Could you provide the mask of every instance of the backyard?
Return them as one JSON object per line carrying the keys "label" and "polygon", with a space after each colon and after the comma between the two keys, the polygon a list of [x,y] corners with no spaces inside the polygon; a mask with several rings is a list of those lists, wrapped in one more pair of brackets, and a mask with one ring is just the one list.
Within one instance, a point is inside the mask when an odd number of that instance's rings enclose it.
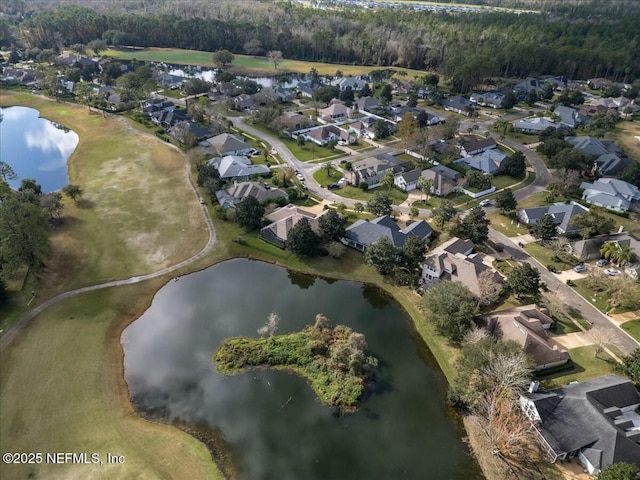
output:
{"label": "backyard", "polygon": [[[600,352],[596,355],[597,346],[584,346],[575,348],[569,350],[571,360],[566,368],[561,367],[550,373],[541,373],[537,375],[538,379],[545,388],[554,388],[566,385],[570,382],[587,380],[610,374],[615,373],[614,367],[618,363],[605,352]],[[608,345],[615,355],[621,355],[617,348]]]}

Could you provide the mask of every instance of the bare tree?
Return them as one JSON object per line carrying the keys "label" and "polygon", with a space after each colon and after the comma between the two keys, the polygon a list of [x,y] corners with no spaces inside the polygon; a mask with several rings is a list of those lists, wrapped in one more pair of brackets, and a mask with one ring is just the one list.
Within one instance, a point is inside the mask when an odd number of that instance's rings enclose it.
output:
{"label": "bare tree", "polygon": [[611,335],[608,331],[593,328],[589,333],[595,347],[594,356],[596,358],[602,358],[602,354],[605,353],[605,349],[607,345],[611,343]]}
{"label": "bare tree", "polygon": [[268,57],[274,65],[275,70],[276,69],[278,68],[278,64],[282,62],[283,59],[282,52],[278,50],[268,51]]}
{"label": "bare tree", "polygon": [[330,327],[330,320],[324,314],[320,313],[316,315],[314,327],[320,330],[322,330]]}
{"label": "bare tree", "polygon": [[276,313],[272,312],[268,316],[266,323],[258,329],[258,333],[262,336],[266,336],[273,337],[277,329],[280,319],[280,318]]}
{"label": "bare tree", "polygon": [[480,341],[489,337],[489,333],[485,329],[474,326],[465,335],[463,339],[463,344],[474,344]]}
{"label": "bare tree", "polygon": [[550,245],[552,249],[556,252],[567,253],[571,253],[571,245],[569,240],[566,237],[560,236],[551,241]]}
{"label": "bare tree", "polygon": [[488,269],[483,271],[482,271],[478,277],[478,284],[480,292],[480,295],[478,299],[479,304],[483,306],[488,306],[493,304],[497,301],[502,289],[502,284],[496,278],[496,276],[493,271]]}
{"label": "bare tree", "polygon": [[555,318],[560,315],[567,315],[567,305],[565,301],[559,297],[558,293],[549,292],[543,293],[543,300],[542,302],[545,308],[547,308],[551,317]]}

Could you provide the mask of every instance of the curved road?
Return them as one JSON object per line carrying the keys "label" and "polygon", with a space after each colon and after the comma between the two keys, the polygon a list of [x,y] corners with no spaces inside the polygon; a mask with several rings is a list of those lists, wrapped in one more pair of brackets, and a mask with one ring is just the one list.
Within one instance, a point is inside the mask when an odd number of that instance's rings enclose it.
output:
{"label": "curved road", "polygon": [[[185,260],[173,265],[152,273],[85,287],[62,293],[44,302],[31,310],[24,316],[0,338],[0,350],[4,349],[12,340],[20,330],[26,326],[30,321],[43,311],[56,303],[65,299],[85,293],[98,290],[114,287],[134,284],[162,276],[180,269],[193,263],[201,258],[209,252],[216,242],[215,230],[210,216],[205,205],[201,205],[201,212],[206,223],[209,235],[207,243],[200,252]],[[198,202],[200,197],[192,178],[190,165],[188,159],[184,156],[180,150],[173,146],[171,146],[181,153],[185,162],[185,169],[186,177],[195,194],[195,200]]]}

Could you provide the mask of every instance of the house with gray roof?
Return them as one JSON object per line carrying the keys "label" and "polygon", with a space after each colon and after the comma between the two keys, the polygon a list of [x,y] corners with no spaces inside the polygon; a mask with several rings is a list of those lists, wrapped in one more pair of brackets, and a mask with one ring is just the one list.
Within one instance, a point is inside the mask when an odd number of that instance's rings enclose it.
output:
{"label": "house with gray roof", "polygon": [[225,133],[207,139],[206,142],[210,145],[212,152],[218,156],[223,157],[229,155],[249,155],[253,150],[253,148],[236,135]]}
{"label": "house with gray roof", "polygon": [[394,176],[394,184],[400,189],[407,192],[417,189],[417,180],[421,177],[422,171],[418,169],[414,169],[409,171],[399,173]]}
{"label": "house with gray roof", "polygon": [[362,77],[358,76],[355,77],[351,76],[343,77],[336,78],[332,80],[331,85],[340,87],[340,92],[350,88],[355,92],[362,90],[366,82]]}
{"label": "house with gray roof", "polygon": [[297,135],[302,134],[306,141],[311,141],[321,146],[326,146],[331,141],[339,141],[342,137],[343,130],[334,125],[326,125],[315,128],[312,128],[304,131],[304,133],[293,132]]}
{"label": "house with gray roof", "polygon": [[565,386],[545,392],[531,391],[520,395],[520,406],[531,422],[531,426],[545,454],[552,463],[576,457],[590,475],[596,475],[613,463],[626,462],[640,467],[640,415],[636,412],[640,405],[640,395],[633,382],[615,375],[609,375],[584,382],[573,382]]}
{"label": "house with gray roof", "polygon": [[584,181],[580,186],[584,190],[582,199],[591,204],[617,211],[628,211],[631,207],[633,202],[640,202],[640,190],[635,186],[624,181],[612,178],[602,178],[591,184]]}
{"label": "house with gray roof", "polygon": [[518,210],[517,215],[519,219],[522,223],[530,226],[535,225],[540,218],[547,214],[552,216],[558,228],[558,232],[571,235],[577,233],[577,228],[572,224],[572,220],[576,215],[590,212],[587,208],[575,202],[565,203],[560,202],[550,206],[536,207]]}
{"label": "house with gray roof", "polygon": [[496,109],[501,107],[505,97],[505,95],[499,92],[476,92],[471,95],[470,99],[471,103]]}
{"label": "house with gray roof", "polygon": [[371,220],[359,220],[347,227],[345,235],[342,239],[342,243],[350,247],[364,252],[367,247],[379,240],[383,237],[387,237],[395,247],[402,247],[409,236],[414,235],[424,241],[431,235],[433,231],[427,222],[421,220],[410,224],[405,229],[401,229],[395,221],[387,215]]}
{"label": "house with gray roof", "polygon": [[463,115],[470,116],[474,108],[472,103],[467,99],[463,97],[459,96],[453,96],[445,99],[443,103],[443,108],[447,111],[452,111],[459,114]]}
{"label": "house with gray roof", "polygon": [[494,175],[499,171],[502,163],[508,156],[496,149],[492,149],[472,156],[464,157],[455,161],[455,163],[460,164],[471,169]]}
{"label": "house with gray roof", "polygon": [[572,129],[584,123],[585,119],[576,109],[562,105],[557,105],[554,112],[559,118],[559,122],[560,124]]}
{"label": "house with gray roof", "polygon": [[576,137],[566,137],[564,140],[573,145],[575,149],[592,156],[595,162],[595,167],[604,175],[612,175],[625,168],[628,162],[624,157],[623,153],[613,142],[604,141],[588,136],[578,136]]}
{"label": "house with gray roof", "polygon": [[464,181],[462,174],[448,167],[442,165],[438,165],[422,171],[421,175],[424,177],[433,181],[433,185],[431,188],[431,193],[437,196],[445,196],[453,192],[458,190]]}
{"label": "house with gray roof", "polygon": [[537,305],[533,304],[495,312],[481,316],[476,319],[478,326],[485,329],[489,334],[502,341],[515,341],[525,353],[531,357],[535,363],[535,370],[539,371],[563,365],[569,361],[570,357],[568,351],[551,339],[547,333],[554,321],[549,315],[548,309],[540,309]]}
{"label": "house with gray roof", "polygon": [[589,239],[581,240],[574,242],[571,246],[573,255],[582,260],[592,260],[601,258],[600,250],[606,242],[614,242],[621,247],[630,247],[635,254],[638,260],[623,267],[624,272],[636,280],[640,279],[640,240],[632,234],[628,232],[622,232],[620,233],[603,235]]}
{"label": "house with gray roof", "polygon": [[360,112],[365,111],[372,112],[378,109],[380,105],[379,99],[375,97],[368,96],[366,97],[362,97],[357,99],[355,104]]}
{"label": "house with gray roof", "polygon": [[232,155],[228,155],[223,157],[218,157],[210,159],[207,163],[217,169],[222,180],[235,180],[240,181],[247,180],[254,175],[268,175],[270,172],[269,168],[264,165],[253,165],[248,157]]}
{"label": "house with gray roof", "polygon": [[272,187],[267,188],[263,183],[252,181],[237,183],[236,181],[234,185],[224,190],[220,190],[215,192],[216,197],[220,205],[225,209],[234,207],[244,199],[250,196],[256,198],[260,203],[281,198],[288,202],[288,196],[286,192],[278,188]]}
{"label": "house with gray roof", "polygon": [[474,246],[472,240],[465,240],[454,237],[432,250],[423,262],[420,284],[426,288],[439,281],[446,280],[462,283],[477,297],[481,296],[480,275],[488,271],[496,282],[502,283],[503,277],[491,267],[494,258],[488,255],[473,252]]}
{"label": "house with gray roof", "polygon": [[553,128],[560,128],[564,126],[559,123],[555,123],[552,119],[543,117],[534,117],[532,118],[527,118],[520,120],[516,121],[513,125],[516,130],[519,130],[525,133],[538,134],[550,127]]}

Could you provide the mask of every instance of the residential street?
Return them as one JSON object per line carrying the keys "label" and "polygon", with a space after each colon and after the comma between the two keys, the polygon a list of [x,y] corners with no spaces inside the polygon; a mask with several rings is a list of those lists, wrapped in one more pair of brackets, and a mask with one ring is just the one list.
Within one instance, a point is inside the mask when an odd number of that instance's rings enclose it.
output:
{"label": "residential street", "polygon": [[[490,228],[489,237],[492,241],[503,244],[505,253],[517,261],[530,263],[540,271],[541,280],[547,284],[549,290],[557,294],[571,307],[581,314],[585,319],[593,324],[594,328],[588,332],[583,332],[581,342],[588,344],[596,343],[597,338],[606,339],[606,343],[614,344],[628,355],[640,345],[614,322],[578,294],[517,245],[512,239],[495,230]],[[320,186],[313,177],[313,173],[321,168],[321,164],[303,162],[294,157],[282,141],[275,137],[258,130],[243,121],[240,116],[230,119],[236,127],[258,138],[262,138],[270,143],[286,163],[303,174],[309,191],[320,198],[336,203],[341,202],[351,208],[356,201],[338,195]],[[545,189],[552,176],[542,160],[537,153],[524,145],[507,138],[498,139],[498,135],[492,135],[497,140],[514,149],[522,151],[536,174],[536,178],[533,183],[514,192],[516,199],[521,200]],[[360,154],[342,157],[352,162],[379,153],[387,153],[398,148],[388,147]],[[393,207],[402,214],[407,214],[409,209],[406,205]],[[420,210],[421,216],[430,216],[430,210]],[[333,159],[337,165],[340,159]],[[466,212],[460,212],[464,216]]]}

